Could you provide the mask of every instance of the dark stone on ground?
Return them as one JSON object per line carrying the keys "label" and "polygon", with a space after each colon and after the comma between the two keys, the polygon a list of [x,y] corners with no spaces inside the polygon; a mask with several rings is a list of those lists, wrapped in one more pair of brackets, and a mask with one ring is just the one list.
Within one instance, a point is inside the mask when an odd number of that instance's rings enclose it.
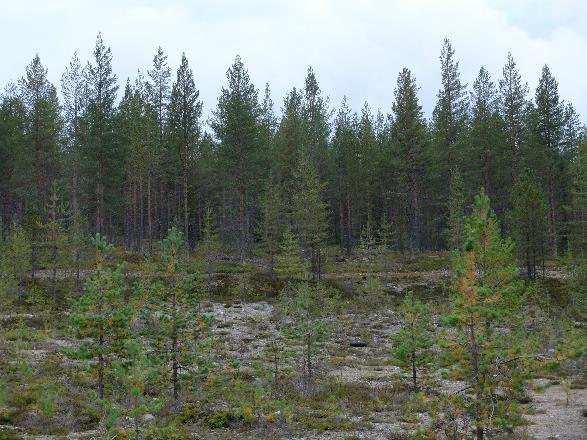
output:
{"label": "dark stone on ground", "polygon": [[350,346],[353,347],[367,347],[367,342],[359,339],[358,339],[350,342]]}

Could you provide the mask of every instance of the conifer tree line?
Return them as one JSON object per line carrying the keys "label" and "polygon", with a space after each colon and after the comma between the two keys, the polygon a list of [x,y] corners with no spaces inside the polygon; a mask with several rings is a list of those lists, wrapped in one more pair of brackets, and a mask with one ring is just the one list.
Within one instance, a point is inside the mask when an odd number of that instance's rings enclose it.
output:
{"label": "conifer tree line", "polygon": [[226,80],[208,121],[203,119],[198,87],[198,70],[183,53],[177,72],[173,72],[161,47],[155,53],[151,67],[122,84],[112,70],[112,52],[99,34],[91,60],[85,64],[75,53],[57,85],[51,84],[38,54],[32,60],[21,79],[7,85],[0,99],[0,217],[5,231],[13,224],[23,226],[33,241],[33,272],[36,241],[56,241],[56,228],[75,234],[104,234],[133,251],[150,252],[173,225],[183,232],[186,250],[197,248],[207,227],[217,231],[224,250],[244,259],[258,244],[273,260],[285,237],[292,235],[299,243],[313,273],[319,271],[321,246],[337,243],[348,255],[361,242],[371,245],[379,241],[397,251],[411,255],[422,250],[453,249],[461,245],[464,216],[481,187],[490,198],[501,225],[515,238],[520,259],[533,277],[544,258],[571,251],[585,257],[587,221],[585,129],[572,105],[559,95],[558,84],[548,66],[543,66],[537,90],[531,92],[521,77],[514,58],[508,53],[501,77],[492,79],[484,66],[470,88],[462,81],[455,53],[448,39],[443,42],[440,57],[441,86],[431,120],[426,119],[419,102],[417,80],[407,67],[399,71],[389,114],[372,110],[366,102],[358,114],[345,101],[335,110],[321,89],[315,72],[309,68],[303,85],[286,93],[278,118],[268,85],[258,91],[239,56],[226,72]]}

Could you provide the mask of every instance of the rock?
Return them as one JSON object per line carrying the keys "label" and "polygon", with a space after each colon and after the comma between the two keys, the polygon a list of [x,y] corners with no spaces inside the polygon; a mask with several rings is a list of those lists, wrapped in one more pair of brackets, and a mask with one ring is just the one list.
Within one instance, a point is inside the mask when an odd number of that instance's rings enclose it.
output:
{"label": "rock", "polygon": [[387,283],[385,286],[385,288],[391,291],[391,293],[396,294],[400,294],[402,293],[404,289],[401,285],[394,283]]}
{"label": "rock", "polygon": [[151,422],[155,420],[155,416],[153,414],[147,413],[145,414],[144,414],[142,418],[144,422]]}
{"label": "rock", "polygon": [[352,341],[351,341],[349,345],[352,347],[366,347],[368,346],[367,342],[361,339],[356,339]]}

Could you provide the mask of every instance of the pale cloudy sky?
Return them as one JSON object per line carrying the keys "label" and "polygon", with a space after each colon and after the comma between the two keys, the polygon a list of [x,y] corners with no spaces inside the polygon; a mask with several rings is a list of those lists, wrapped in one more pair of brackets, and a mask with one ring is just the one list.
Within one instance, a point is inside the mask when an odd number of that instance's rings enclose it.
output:
{"label": "pale cloudy sky", "polygon": [[294,86],[301,86],[308,66],[313,66],[322,88],[336,107],[346,94],[351,106],[358,111],[366,99],[372,108],[390,111],[397,74],[404,65],[412,69],[421,88],[420,96],[426,115],[431,113],[440,83],[438,58],[443,38],[448,36],[456,51],[463,81],[471,85],[481,65],[486,65],[496,83],[508,51],[512,53],[533,93],[543,64],[548,64],[558,80],[561,97],[572,102],[585,122],[587,115],[587,0],[217,0],[38,0],[0,0],[0,40],[3,44],[0,85],[21,77],[27,64],[37,52],[49,70],[50,79],[57,84],[75,49],[83,60],[90,58],[97,33],[101,31],[114,56],[114,69],[122,86],[127,77],[134,77],[138,69],[149,69],[156,46],[163,46],[173,69],[177,67],[181,53],[185,51],[195,74],[207,115],[215,104],[219,91],[225,80],[225,72],[237,53],[241,55],[254,82],[262,89],[265,82],[270,83],[276,108],[280,109],[284,93]]}

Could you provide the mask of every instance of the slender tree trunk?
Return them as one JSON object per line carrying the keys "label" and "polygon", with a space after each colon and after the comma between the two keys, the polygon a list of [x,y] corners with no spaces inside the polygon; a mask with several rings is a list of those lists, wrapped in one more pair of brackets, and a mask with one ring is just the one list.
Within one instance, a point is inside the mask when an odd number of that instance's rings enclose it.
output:
{"label": "slender tree trunk", "polygon": [[134,244],[134,248],[136,251],[140,251],[142,247],[141,244],[141,238],[142,234],[141,227],[141,210],[140,187],[140,179],[138,182],[134,182]]}
{"label": "slender tree trunk", "polygon": [[339,222],[340,236],[341,244],[344,249],[346,249],[346,242],[344,215],[344,210],[343,208],[342,197],[339,201]]}
{"label": "slender tree trunk", "polygon": [[[481,382],[481,379],[479,375],[479,348],[477,343],[474,325],[471,318],[468,326],[469,328],[470,345],[472,368],[472,384],[476,390],[476,398],[479,405],[482,398],[480,386]],[[481,416],[480,411],[477,407],[475,416],[476,428],[476,436],[477,440],[483,440],[484,436],[484,429],[481,424]]]}
{"label": "slender tree trunk", "polygon": [[276,346],[273,356],[274,372],[273,370],[274,382],[274,386],[278,385],[279,379],[279,358],[277,348]]}
{"label": "slender tree trunk", "polygon": [[79,248],[76,244],[75,254],[74,252],[75,276],[75,286],[76,292],[79,296],[80,290],[81,292],[80,271],[80,253]]}
{"label": "slender tree trunk", "polygon": [[244,261],[246,232],[245,230],[246,216],[246,193],[245,186],[242,180],[239,186],[239,221],[240,235],[239,239],[240,243],[240,257],[241,261]]}
{"label": "slender tree trunk", "polygon": [[102,350],[105,344],[104,331],[102,327],[100,330],[99,341],[100,353],[98,357],[98,395],[99,399],[104,399],[104,384],[105,362],[104,355],[102,354]]}
{"label": "slender tree trunk", "polygon": [[151,196],[152,198],[151,189],[151,174],[149,173],[147,180],[147,206],[148,240],[148,250],[150,255],[152,252],[152,235],[153,231],[152,220],[152,205]]}
{"label": "slender tree trunk", "polygon": [[419,391],[417,383],[417,376],[416,361],[416,357],[414,352],[411,353],[412,375],[412,378],[415,392],[416,391],[417,393]]}
{"label": "slender tree trunk", "polygon": [[350,194],[347,190],[346,199],[346,207],[347,213],[346,217],[347,225],[346,224],[348,237],[347,242],[347,255],[350,256],[352,251],[352,231],[351,210]]}
{"label": "slender tree trunk", "polygon": [[37,264],[38,257],[38,253],[37,232],[36,233],[37,226],[33,224],[32,228],[31,241],[31,281],[34,283]]}
{"label": "slender tree trunk", "polygon": [[[135,437],[137,440],[140,439],[140,431],[139,416],[138,411],[137,411],[134,416],[134,421]],[[133,396],[133,409],[137,410],[139,406],[139,400],[137,396]]]}
{"label": "slender tree trunk", "polygon": [[132,234],[131,225],[132,194],[131,185],[127,178],[125,185],[125,238],[124,236],[126,248],[129,250],[131,249]]}
{"label": "slender tree trunk", "polygon": [[72,183],[72,211],[74,216],[78,214],[79,210],[79,167],[80,167],[78,154],[76,152],[74,160]]}
{"label": "slender tree trunk", "polygon": [[318,247],[317,252],[317,270],[318,280],[320,283],[321,279],[321,268],[322,270],[321,263],[321,249],[322,248]]}
{"label": "slender tree trunk", "polygon": [[102,207],[101,202],[102,204],[101,191],[101,175],[100,164],[98,168],[96,188],[96,231],[97,234],[102,234],[102,226],[101,211]]}
{"label": "slender tree trunk", "polygon": [[185,250],[186,256],[189,256],[190,251],[189,232],[189,216],[188,193],[188,174],[187,151],[187,145],[184,159],[182,164],[183,172],[183,206],[184,228],[184,232]]}
{"label": "slender tree trunk", "polygon": [[[56,306],[57,302],[56,278],[57,274],[57,235],[55,230],[53,230],[52,233],[51,257],[52,263],[52,274],[51,281],[53,301]],[[53,222],[56,221],[54,217]]]}
{"label": "slender tree trunk", "polygon": [[306,341],[306,354],[307,358],[306,359],[307,367],[308,379],[312,380],[313,372],[311,358],[311,340],[310,336],[307,336]]}
{"label": "slender tree trunk", "polygon": [[169,202],[165,196],[165,185],[162,177],[160,181],[159,192],[159,197],[160,201],[159,206],[160,211],[159,214],[159,239],[162,240],[167,230],[166,211],[166,204]]}
{"label": "slender tree trunk", "polygon": [[530,239],[527,235],[526,238],[526,257],[527,275],[529,280],[532,280],[531,260],[530,259],[530,247],[529,242],[530,244]]}
{"label": "slender tree trunk", "polygon": [[[104,379],[105,367],[104,350],[105,342],[104,325],[105,324],[101,323],[99,329],[98,346],[99,344],[98,367],[98,395],[99,399],[104,399]],[[104,294],[102,286],[101,271],[101,262],[98,265],[99,276],[98,280],[99,284],[99,302],[98,306],[99,314],[103,314],[103,306]]]}
{"label": "slender tree trunk", "polygon": [[178,374],[179,370],[178,347],[178,343],[177,314],[177,295],[175,289],[173,289],[172,302],[173,318],[173,325],[171,342],[172,366],[173,397],[176,404],[179,402],[179,378]]}
{"label": "slender tree trunk", "polygon": [[144,204],[143,181],[143,176],[141,176],[139,182],[139,192],[138,196],[139,204],[139,245],[138,250],[142,253],[144,249],[144,230],[145,232],[144,223]]}
{"label": "slender tree trunk", "polygon": [[371,239],[373,230],[372,221],[372,206],[371,199],[370,196],[367,202],[367,232],[369,239]]}
{"label": "slender tree trunk", "polygon": [[536,273],[536,258],[537,260],[536,254],[536,250],[534,245],[532,248],[532,280],[535,280],[537,276]]}
{"label": "slender tree trunk", "polygon": [[552,168],[550,164],[548,174],[548,193],[549,215],[549,231],[550,239],[553,255],[556,258],[558,254],[558,238],[556,220],[555,204],[554,185],[554,178]]}

